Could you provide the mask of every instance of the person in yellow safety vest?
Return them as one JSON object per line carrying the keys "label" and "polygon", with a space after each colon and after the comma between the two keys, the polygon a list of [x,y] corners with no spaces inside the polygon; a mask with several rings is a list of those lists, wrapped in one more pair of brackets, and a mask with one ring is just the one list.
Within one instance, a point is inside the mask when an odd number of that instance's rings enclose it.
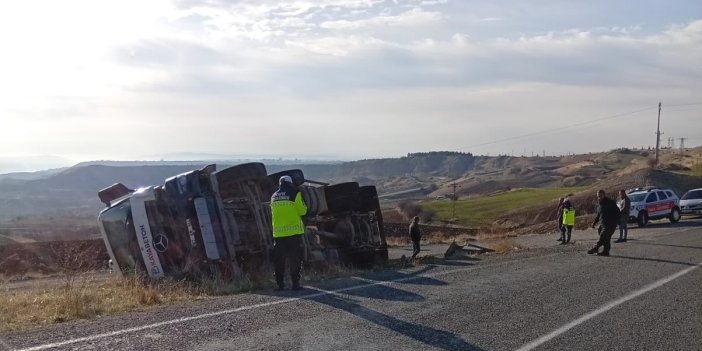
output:
{"label": "person in yellow safety vest", "polygon": [[569,197],[565,197],[563,204],[563,224],[561,227],[561,233],[562,245],[569,243],[571,239],[572,231],[575,225],[575,210],[570,201]]}
{"label": "person in yellow safety vest", "polygon": [[282,176],[279,180],[279,189],[271,196],[272,227],[274,246],[274,267],[277,290],[284,290],[285,261],[289,260],[292,290],[301,290],[300,281],[301,275],[303,238],[305,227],[302,218],[307,212],[307,207],[302,198],[301,193],[294,187],[291,176]]}

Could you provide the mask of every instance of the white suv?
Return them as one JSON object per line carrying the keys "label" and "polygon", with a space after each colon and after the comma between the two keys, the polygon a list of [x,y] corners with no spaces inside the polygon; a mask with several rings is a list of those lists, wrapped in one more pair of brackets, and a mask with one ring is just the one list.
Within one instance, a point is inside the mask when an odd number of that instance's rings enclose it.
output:
{"label": "white suv", "polygon": [[696,214],[698,215],[702,214],[702,188],[690,190],[683,195],[681,199],[680,204],[682,214],[687,215],[692,215]]}
{"label": "white suv", "polygon": [[648,220],[653,220],[667,218],[673,223],[678,222],[681,217],[681,211],[679,205],[679,198],[672,190],[660,188],[637,188],[626,191],[631,201],[631,207],[629,216],[631,221],[636,221],[639,227],[643,227],[648,224]]}

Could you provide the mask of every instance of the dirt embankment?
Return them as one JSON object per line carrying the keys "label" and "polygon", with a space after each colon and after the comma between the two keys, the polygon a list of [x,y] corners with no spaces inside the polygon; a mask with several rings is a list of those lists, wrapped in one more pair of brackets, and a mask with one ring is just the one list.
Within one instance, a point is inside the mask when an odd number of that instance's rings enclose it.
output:
{"label": "dirt embankment", "polygon": [[[444,226],[420,225],[420,229],[424,237],[438,236],[441,237],[452,237],[460,235],[476,236],[477,234],[481,233],[481,230],[472,228],[460,228]],[[399,223],[384,223],[384,230],[387,237],[396,238],[409,237],[408,228],[409,224]]]}
{"label": "dirt embankment", "polygon": [[39,242],[35,243],[0,245],[0,275],[7,277],[17,277],[30,276],[34,274],[41,275],[47,275],[70,272],[85,272],[105,268],[108,258],[103,240],[78,240],[74,241]]}

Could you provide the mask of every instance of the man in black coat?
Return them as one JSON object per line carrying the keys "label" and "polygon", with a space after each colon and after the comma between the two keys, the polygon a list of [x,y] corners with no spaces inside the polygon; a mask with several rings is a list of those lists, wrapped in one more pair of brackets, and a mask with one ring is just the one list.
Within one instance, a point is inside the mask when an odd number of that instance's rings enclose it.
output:
{"label": "man in black coat", "polygon": [[[601,221],[600,238],[595,247],[589,250],[587,254],[596,254],[599,256],[610,256],[611,238],[619,223],[620,219],[620,211],[615,201],[607,197],[604,190],[597,190],[597,196],[599,203],[597,214],[592,225],[592,229]],[[603,247],[603,251],[598,253],[599,247]]]}
{"label": "man in black coat", "polygon": [[419,226],[419,217],[415,215],[412,222],[409,227],[409,234],[413,244],[413,252],[412,259],[415,258],[420,251],[421,232]]}

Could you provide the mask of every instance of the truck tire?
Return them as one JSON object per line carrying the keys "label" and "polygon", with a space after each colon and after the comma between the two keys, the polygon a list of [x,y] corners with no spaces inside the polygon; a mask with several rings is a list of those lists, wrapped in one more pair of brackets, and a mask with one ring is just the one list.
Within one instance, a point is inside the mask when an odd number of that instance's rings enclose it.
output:
{"label": "truck tire", "polygon": [[359,184],[356,182],[348,182],[346,183],[342,183],[326,186],[324,190],[327,205],[330,213],[335,213],[358,210],[360,209]]}
{"label": "truck tire", "polygon": [[266,178],[267,174],[265,166],[263,163],[253,162],[255,163],[248,163],[237,165],[223,169],[214,173],[220,185],[231,182],[239,182],[252,180],[256,181],[260,181]]}
{"label": "truck tire", "polygon": [[638,216],[637,219],[637,223],[638,227],[645,227],[648,223],[649,219],[647,214],[645,211],[641,211]]}
{"label": "truck tire", "polygon": [[328,210],[324,193],[319,187],[301,185],[298,189],[302,195],[304,201],[308,209],[307,216],[313,216],[318,215],[327,211]]}
{"label": "truck tire", "polygon": [[359,188],[360,203],[360,210],[364,212],[372,212],[380,209],[380,204],[378,198],[376,187],[371,185],[372,186],[363,186]]}

